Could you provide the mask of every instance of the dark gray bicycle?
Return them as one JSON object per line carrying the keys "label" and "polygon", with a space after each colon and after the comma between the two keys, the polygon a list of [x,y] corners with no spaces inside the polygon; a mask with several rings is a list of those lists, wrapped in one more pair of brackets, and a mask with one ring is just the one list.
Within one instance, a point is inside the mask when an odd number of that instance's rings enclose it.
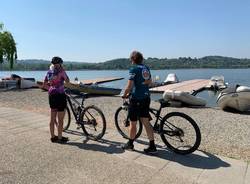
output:
{"label": "dark gray bicycle", "polygon": [[[163,108],[171,106],[169,102],[162,99],[157,101],[161,104],[160,105],[159,109],[155,109],[150,107],[150,112],[151,120],[154,132],[160,134],[161,139],[166,145],[169,148],[176,153],[181,154],[188,154],[193,152],[198,149],[201,141],[201,135],[199,127],[196,123],[191,117],[186,114],[179,112],[172,112],[168,113],[163,117],[160,115]],[[129,139],[129,133],[128,129],[130,122],[128,117],[128,113],[129,101],[124,99],[123,105],[116,110],[115,117],[115,125],[118,131],[124,138]],[[137,126],[136,139],[141,135],[143,127],[141,121],[137,122]]]}
{"label": "dark gray bicycle", "polygon": [[[72,90],[67,89],[65,90],[67,101],[67,106],[64,121],[64,125],[63,130],[65,131],[69,128],[71,121],[71,117],[70,108],[76,122],[77,128],[81,128],[86,136],[87,136],[96,140],[101,139],[105,133],[106,129],[106,122],[105,117],[103,113],[99,108],[94,105],[86,106],[85,108],[84,103],[85,99],[95,96],[83,93],[82,93]],[[77,100],[77,99],[81,99],[81,103]]]}

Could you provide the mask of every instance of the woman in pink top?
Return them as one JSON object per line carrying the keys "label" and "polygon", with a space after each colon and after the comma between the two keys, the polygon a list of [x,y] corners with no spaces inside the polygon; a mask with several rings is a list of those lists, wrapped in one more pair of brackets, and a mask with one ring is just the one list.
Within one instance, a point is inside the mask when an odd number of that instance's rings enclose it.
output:
{"label": "woman in pink top", "polygon": [[[65,71],[62,66],[63,60],[59,57],[53,57],[52,59],[50,68],[44,80],[44,85],[48,85],[49,87],[48,91],[49,97],[49,103],[51,110],[50,128],[51,138],[51,142],[55,142],[64,143],[68,141],[68,138],[62,136],[63,126],[63,121],[65,114],[65,109],[67,104],[66,99],[66,97],[64,89],[64,81],[69,83],[69,79]],[[54,129],[55,126],[57,126],[58,132],[58,136],[55,136]],[[57,117],[58,119],[58,124],[57,121]]]}

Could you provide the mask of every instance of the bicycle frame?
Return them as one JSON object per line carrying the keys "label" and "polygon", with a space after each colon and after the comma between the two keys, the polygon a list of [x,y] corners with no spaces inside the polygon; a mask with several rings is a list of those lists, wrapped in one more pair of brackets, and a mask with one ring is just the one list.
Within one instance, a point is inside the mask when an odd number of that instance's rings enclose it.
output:
{"label": "bicycle frame", "polygon": [[[74,97],[69,93],[66,93],[67,99],[67,101],[71,110],[73,113],[74,117],[77,123],[79,120],[79,116],[83,110],[84,108],[84,102],[85,98],[84,95],[81,95]],[[82,102],[81,103],[75,99],[79,98],[81,97],[82,98]],[[74,107],[75,105],[75,109]]]}
{"label": "bicycle frame", "polygon": [[[151,107],[149,108],[149,112],[153,114],[156,119],[155,122],[151,123],[153,124],[153,130],[159,132],[157,133],[161,133],[159,131],[159,123],[157,122],[161,122],[163,118],[161,115],[161,112],[163,108],[168,106],[168,104],[169,103],[165,102],[167,105],[163,105],[161,101],[160,104],[160,105],[159,109],[156,109]],[[128,100],[127,102],[125,98],[123,104],[123,105],[128,106],[125,108],[128,108],[129,105]],[[127,116],[127,121],[126,119],[127,126],[129,125],[129,121]],[[151,116],[150,118],[152,118]]]}

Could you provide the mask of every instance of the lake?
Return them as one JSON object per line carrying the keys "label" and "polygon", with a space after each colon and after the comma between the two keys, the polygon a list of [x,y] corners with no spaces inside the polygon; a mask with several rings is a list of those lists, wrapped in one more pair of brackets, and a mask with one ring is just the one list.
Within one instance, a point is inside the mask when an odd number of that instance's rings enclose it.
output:
{"label": "lake", "polygon": [[[250,69],[178,69],[176,70],[152,70],[151,73],[154,78],[157,74],[160,78],[159,82],[165,80],[166,76],[170,73],[175,73],[179,79],[181,81],[195,79],[209,79],[213,76],[220,76],[220,75],[224,76],[226,82],[230,84],[230,85],[237,84],[243,85],[250,86]],[[98,78],[105,77],[124,77],[125,79],[120,81],[116,81],[107,83],[108,86],[123,88],[126,84],[128,77],[128,70],[83,70],[81,71],[68,71],[67,73],[71,80],[75,80],[73,79],[77,76],[79,80],[84,79]],[[0,71],[0,77],[10,76],[10,74],[14,73],[23,77],[33,77],[37,80],[43,80],[44,76],[46,75],[46,71]],[[204,97],[207,101],[207,106],[216,106],[216,98],[218,94],[216,94],[210,91],[205,91],[198,94],[197,96]],[[153,99],[160,98],[160,94],[152,96]]]}

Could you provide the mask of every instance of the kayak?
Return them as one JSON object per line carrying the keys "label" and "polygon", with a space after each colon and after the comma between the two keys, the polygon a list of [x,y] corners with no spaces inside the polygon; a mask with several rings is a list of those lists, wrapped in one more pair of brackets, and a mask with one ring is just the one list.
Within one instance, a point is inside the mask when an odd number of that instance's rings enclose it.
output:
{"label": "kayak", "polygon": [[89,85],[74,83],[69,83],[71,82],[64,84],[65,87],[70,89],[72,90],[76,90],[80,92],[91,94],[102,95],[119,95],[121,93],[121,89],[117,88],[106,87],[102,86],[94,85]]}

